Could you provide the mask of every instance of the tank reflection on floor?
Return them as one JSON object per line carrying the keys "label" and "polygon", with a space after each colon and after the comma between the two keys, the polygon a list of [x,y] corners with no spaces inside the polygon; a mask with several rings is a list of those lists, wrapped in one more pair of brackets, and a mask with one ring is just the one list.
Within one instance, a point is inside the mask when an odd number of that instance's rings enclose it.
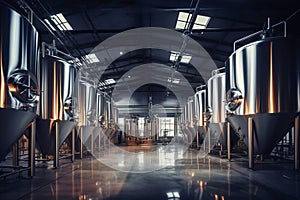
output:
{"label": "tank reflection on floor", "polygon": [[[44,166],[38,165],[36,177],[30,180],[11,178],[0,181],[0,199],[29,199],[33,200],[38,199],[75,199],[86,200],[109,199],[145,199],[172,200],[176,199],[181,200],[190,199],[204,200],[209,199],[213,200],[234,199],[297,199],[299,195],[299,172],[291,170],[294,166],[290,163],[277,162],[272,164],[264,164],[256,171],[246,169],[247,162],[238,159],[234,162],[230,162],[209,156],[205,158],[199,158],[197,151],[189,151],[184,154],[182,158],[175,160],[173,165],[154,171],[146,173],[128,173],[115,170],[103,164],[94,158],[87,156],[82,160],[77,160],[73,164],[64,161],[58,170],[48,169]],[[127,161],[119,157],[118,162],[125,165]]]}

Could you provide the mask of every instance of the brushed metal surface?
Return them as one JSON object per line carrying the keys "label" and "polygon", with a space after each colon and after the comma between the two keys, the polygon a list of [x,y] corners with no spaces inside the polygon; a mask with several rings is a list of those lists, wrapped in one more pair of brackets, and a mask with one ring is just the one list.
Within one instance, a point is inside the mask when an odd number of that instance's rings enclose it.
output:
{"label": "brushed metal surface", "polygon": [[210,119],[209,120],[210,123],[223,123],[227,120],[225,120],[226,116],[225,103],[226,93],[225,95],[226,90],[225,85],[225,73],[217,73],[208,80],[207,85],[207,107],[211,109],[212,115]]}
{"label": "brushed metal surface", "polygon": [[72,98],[76,73],[76,70],[73,65],[58,57],[46,55],[45,58],[41,59],[40,71],[40,75],[39,80],[42,93],[40,97],[39,112],[41,119],[64,120],[69,120],[73,119],[72,102],[73,102]]}
{"label": "brushed metal surface", "polygon": [[[236,109],[231,111],[231,114],[228,119],[232,126],[240,136],[244,136],[244,141],[248,146],[247,123],[247,118],[253,117],[254,145],[254,154],[269,154],[277,143],[279,142],[290,127],[295,115],[300,110],[300,66],[299,41],[293,39],[281,37],[273,37],[251,43],[240,48],[230,56],[226,63],[226,92],[235,91],[236,94],[241,94],[242,98],[239,105]],[[230,99],[226,100],[230,103]]]}
{"label": "brushed metal surface", "polygon": [[31,110],[35,112],[35,108],[38,102],[38,87],[36,79],[36,75],[38,55],[38,33],[31,23],[26,18],[7,6],[0,4],[0,31],[1,35],[0,40],[0,107],[5,108],[26,109],[31,108]]}
{"label": "brushed metal surface", "polygon": [[299,99],[300,95],[300,79],[299,44],[296,40],[280,37],[275,38],[270,38],[252,43],[240,48],[230,56],[226,63],[226,91],[233,89],[239,90],[243,98],[241,104],[232,114],[243,115],[261,113],[265,113],[300,112],[300,103]]}

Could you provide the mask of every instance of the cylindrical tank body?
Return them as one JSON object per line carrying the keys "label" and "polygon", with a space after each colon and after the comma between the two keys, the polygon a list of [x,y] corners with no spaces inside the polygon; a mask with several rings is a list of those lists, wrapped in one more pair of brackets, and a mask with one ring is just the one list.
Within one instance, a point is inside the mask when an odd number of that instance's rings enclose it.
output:
{"label": "cylindrical tank body", "polygon": [[225,102],[224,101],[226,97],[225,92],[226,92],[225,83],[225,73],[217,73],[214,75],[208,80],[207,85],[207,98],[208,100],[207,105],[211,110],[212,114],[210,119],[210,123],[221,123],[225,122],[226,114],[225,106]]}
{"label": "cylindrical tank body", "polygon": [[97,109],[96,114],[98,121],[101,124],[99,125],[105,126],[105,119],[106,121],[105,117],[106,115],[105,113],[107,112],[107,108],[106,99],[103,93],[97,92],[97,102],[96,100],[97,105]]}
{"label": "cylindrical tank body", "polygon": [[194,94],[195,110],[195,114],[197,118],[197,126],[203,126],[206,124],[204,124],[206,120],[205,119],[205,114],[207,106],[206,105],[206,90],[205,88],[196,92],[195,96]]}
{"label": "cylindrical tank body", "polygon": [[299,99],[300,95],[300,81],[299,42],[292,39],[288,39],[283,37],[275,37],[251,43],[238,49],[231,55],[226,63],[227,77],[227,84],[226,88],[229,102],[234,93],[239,93],[241,100],[239,101],[240,105],[233,112],[238,115],[244,115],[260,113],[271,113],[294,112],[300,112],[300,103]]}
{"label": "cylindrical tank body", "polygon": [[226,92],[225,83],[225,74],[224,72],[220,73],[220,69],[216,71],[213,71],[213,73],[212,77],[208,80],[207,85],[207,104],[210,116],[211,116],[209,120],[209,136],[210,144],[220,143],[223,147],[227,147],[227,138],[226,123],[225,125],[226,120],[226,116],[225,101],[224,103],[225,97],[225,90]]}
{"label": "cylindrical tank body", "polygon": [[226,91],[227,109],[233,114],[228,117],[228,119],[235,131],[245,138],[245,143],[248,144],[247,119],[252,116],[254,126],[253,130],[255,135],[254,139],[254,152],[257,154],[269,154],[275,146],[292,125],[295,114],[300,111],[300,60],[299,41],[291,38],[279,37],[270,37],[244,46],[235,51],[229,58],[226,63]]}
{"label": "cylindrical tank body", "polygon": [[93,126],[95,125],[97,120],[96,107],[96,103],[97,97],[96,93],[96,89],[95,84],[84,81],[80,81],[78,87],[78,96],[77,96],[79,104],[78,107],[79,113],[79,121],[78,121],[80,126]]}
{"label": "cylindrical tank body", "polygon": [[40,71],[40,75],[39,80],[42,93],[40,97],[40,102],[39,114],[42,119],[63,120],[70,120],[73,118],[72,109],[72,97],[74,88],[74,84],[76,75],[76,70],[73,65],[58,57],[46,55],[45,57],[41,59]]}
{"label": "cylindrical tank body", "polygon": [[[30,22],[26,18],[10,8],[1,3],[0,4],[0,125],[1,129],[0,138],[0,160],[4,159],[11,149],[11,146],[16,143],[30,123],[34,120],[36,108],[39,99],[38,96],[38,84],[36,78],[36,73],[38,58],[38,33]],[[33,112],[20,111],[22,110],[29,110]]]}
{"label": "cylindrical tank body", "polygon": [[31,107],[36,107],[38,102],[38,84],[36,78],[38,55],[38,33],[31,23],[26,18],[15,11],[1,4],[0,5],[0,34],[1,32],[0,42],[0,108],[12,108],[19,109]]}

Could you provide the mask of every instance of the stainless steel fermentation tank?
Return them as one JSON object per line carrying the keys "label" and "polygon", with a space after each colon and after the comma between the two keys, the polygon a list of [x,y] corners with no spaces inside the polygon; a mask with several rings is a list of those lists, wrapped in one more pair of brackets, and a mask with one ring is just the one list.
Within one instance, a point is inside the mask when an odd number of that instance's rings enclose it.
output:
{"label": "stainless steel fermentation tank", "polygon": [[197,147],[199,147],[199,145],[203,143],[203,140],[205,136],[206,132],[206,111],[207,107],[206,102],[207,102],[206,91],[206,85],[201,85],[203,86],[198,87],[196,92],[194,96],[194,100],[195,108],[194,106],[195,111],[194,120],[194,125],[197,133],[196,138],[197,136]]}
{"label": "stainless steel fermentation tank", "polygon": [[209,115],[210,117],[208,126],[209,128],[209,141],[212,142],[211,144],[219,142],[222,146],[223,147],[227,146],[227,142],[226,115],[225,102],[224,102],[226,97],[225,78],[225,73],[223,72],[224,68],[219,68],[221,69],[214,70],[212,73],[212,77],[208,80],[207,85],[207,96],[208,100],[207,103]]}
{"label": "stainless steel fermentation tank", "polygon": [[50,155],[55,156],[54,163],[54,167],[58,167],[59,153],[59,148],[70,134],[72,133],[72,141],[71,145],[72,151],[72,161],[74,158],[74,144],[75,136],[74,129],[75,125],[73,121],[72,100],[73,91],[76,73],[76,70],[74,66],[63,59],[52,55],[45,55],[45,57],[41,58],[41,62],[39,70],[39,80],[41,91],[39,110],[39,117],[37,120],[37,145],[43,156]]}
{"label": "stainless steel fermentation tank", "polygon": [[36,74],[38,55],[38,34],[34,27],[26,18],[10,8],[1,3],[0,4],[0,80],[0,125],[1,129],[0,138],[0,159],[4,158],[10,150],[13,144],[15,144],[27,128],[32,124],[32,130],[29,136],[30,147],[29,152],[30,175],[33,176],[34,170],[34,149],[35,125],[34,120],[36,116],[35,111],[39,99],[38,94],[38,86],[36,78]]}
{"label": "stainless steel fermentation tank", "polygon": [[[300,60],[299,41],[290,38],[282,37],[270,37],[246,45],[236,50],[229,58],[226,63],[226,73],[227,109],[232,113],[227,117],[235,131],[245,138],[245,142],[250,150],[253,149],[253,154],[269,154],[276,145],[293,125],[294,118],[300,110]],[[251,134],[249,138],[247,134]]]}

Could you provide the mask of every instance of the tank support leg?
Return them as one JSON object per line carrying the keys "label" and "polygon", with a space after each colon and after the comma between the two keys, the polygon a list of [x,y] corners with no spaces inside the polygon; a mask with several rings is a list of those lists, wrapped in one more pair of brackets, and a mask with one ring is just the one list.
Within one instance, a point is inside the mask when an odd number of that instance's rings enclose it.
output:
{"label": "tank support leg", "polygon": [[59,166],[59,140],[58,142],[59,138],[59,129],[58,122],[56,122],[55,127],[55,149],[54,164],[54,168],[58,168]]}
{"label": "tank support leg", "polygon": [[79,149],[80,153],[79,151],[80,157],[81,160],[83,157],[83,143],[82,139],[83,139],[82,131],[82,127],[81,126],[79,131],[80,137],[80,141],[81,139],[80,144],[80,151]]}
{"label": "tank support leg", "polygon": [[29,136],[29,150],[28,165],[30,168],[28,174],[31,178],[32,177],[35,175],[35,148],[36,126],[36,121],[34,118],[34,120],[31,124]]}
{"label": "tank support leg", "polygon": [[227,149],[228,161],[232,160],[231,159],[231,145],[230,130],[230,124],[231,123],[227,122]]}
{"label": "tank support leg", "polygon": [[251,169],[253,169],[254,164],[253,155],[253,148],[254,150],[253,145],[253,121],[252,117],[249,117],[248,120],[248,152],[249,166],[247,166]]}
{"label": "tank support leg", "polygon": [[295,169],[298,170],[299,168],[299,130],[300,132],[299,127],[299,114],[298,114],[295,119],[294,135],[294,138],[295,142],[294,140],[295,153],[294,157],[296,158],[294,158],[295,162]]}
{"label": "tank support leg", "polygon": [[72,135],[71,136],[72,140],[71,149],[71,161],[74,162],[75,158],[75,128],[74,126],[71,133]]}

